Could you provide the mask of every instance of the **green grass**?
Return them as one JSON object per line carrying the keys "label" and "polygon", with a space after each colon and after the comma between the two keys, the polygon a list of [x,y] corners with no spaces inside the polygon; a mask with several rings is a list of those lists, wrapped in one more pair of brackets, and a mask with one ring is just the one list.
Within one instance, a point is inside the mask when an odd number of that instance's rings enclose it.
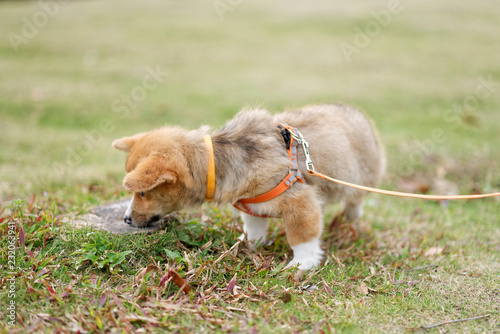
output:
{"label": "green grass", "polygon": [[[109,146],[114,138],[173,123],[192,128],[205,123],[217,128],[244,106],[263,106],[277,112],[285,108],[324,102],[342,102],[362,109],[374,119],[387,152],[388,169],[383,188],[417,191],[428,186],[433,194],[443,190],[436,181],[446,180],[462,193],[499,191],[500,187],[499,149],[500,99],[500,11],[493,0],[472,3],[441,2],[401,2],[403,10],[347,63],[338,45],[354,41],[356,30],[374,22],[370,11],[387,9],[386,2],[333,4],[325,0],[312,3],[244,1],[220,19],[211,2],[193,3],[171,1],[69,2],[16,53],[7,39],[8,32],[21,33],[24,22],[40,11],[39,2],[15,1],[0,2],[0,125],[0,246],[8,248],[9,226],[24,229],[25,245],[17,238],[15,279],[17,317],[15,330],[42,332],[72,331],[105,332],[152,332],[164,330],[183,332],[317,332],[376,333],[413,331],[423,325],[490,314],[488,318],[438,327],[429,332],[500,332],[500,228],[497,199],[448,203],[447,207],[437,203],[369,195],[364,217],[350,228],[347,224],[331,228],[329,223],[339,208],[327,208],[324,233],[325,265],[298,278],[296,273],[279,269],[292,255],[277,221],[269,231],[274,244],[251,253],[242,245],[216,264],[216,260],[236,243],[242,225],[225,210],[205,206],[198,211],[183,213],[163,231],[151,234],[117,235],[71,227],[66,221],[96,205],[126,196],[121,184],[125,156]],[[169,73],[135,107],[119,111],[113,104],[140,88],[150,68]],[[8,332],[8,252],[2,252],[0,266],[0,324]],[[183,294],[173,282],[158,284],[171,269],[190,282],[191,294]],[[492,81],[488,96],[475,97],[483,79]],[[226,291],[235,275],[236,290]],[[11,202],[26,199],[18,209]],[[151,269],[145,277],[139,274],[146,268]],[[434,264],[439,267],[410,270]]]}

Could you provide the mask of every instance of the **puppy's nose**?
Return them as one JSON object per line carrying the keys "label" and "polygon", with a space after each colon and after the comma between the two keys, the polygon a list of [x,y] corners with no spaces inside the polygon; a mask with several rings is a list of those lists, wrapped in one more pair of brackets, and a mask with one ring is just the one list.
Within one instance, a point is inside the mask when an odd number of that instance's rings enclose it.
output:
{"label": "puppy's nose", "polygon": [[132,218],[130,216],[126,216],[125,215],[124,220],[125,223],[130,225],[132,222]]}

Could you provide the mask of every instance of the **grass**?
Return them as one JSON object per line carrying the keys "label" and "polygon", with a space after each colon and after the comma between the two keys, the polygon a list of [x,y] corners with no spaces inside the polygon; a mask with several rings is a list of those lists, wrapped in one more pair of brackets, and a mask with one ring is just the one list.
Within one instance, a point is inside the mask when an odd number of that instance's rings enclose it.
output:
{"label": "grass", "polygon": [[[112,139],[170,123],[192,128],[206,123],[218,128],[243,106],[263,105],[275,112],[309,103],[344,102],[366,111],[376,123],[388,155],[388,169],[383,188],[443,193],[443,182],[465,193],[500,190],[499,148],[500,120],[499,10],[493,1],[458,4],[450,1],[430,2],[401,2],[402,10],[348,62],[338,45],[354,42],[356,31],[375,21],[371,12],[387,9],[386,2],[335,4],[325,0],[313,4],[255,1],[242,3],[219,17],[211,2],[198,4],[170,1],[72,2],[62,5],[55,16],[15,52],[6,35],[10,32],[21,34],[24,22],[41,10],[38,2],[1,2],[0,77],[0,246],[8,251],[10,229],[16,237],[15,271],[9,268],[9,252],[2,252],[0,266],[0,321],[3,332],[203,332],[318,332],[373,333],[421,331],[420,326],[490,314],[487,318],[441,326],[428,332],[500,332],[500,243],[500,230],[497,199],[442,204],[369,195],[364,217],[353,225],[329,225],[339,208],[327,208],[323,247],[327,251],[323,267],[306,273],[280,270],[292,255],[277,221],[273,223],[269,232],[274,244],[251,253],[242,243],[231,251],[242,226],[226,209],[204,206],[198,211],[181,213],[165,230],[153,234],[113,235],[105,232],[71,228],[66,218],[82,214],[93,206],[126,196],[122,186],[124,155],[110,148]],[[124,109],[116,109],[116,102],[137,95],[152,68],[167,73],[156,87]],[[15,276],[16,327],[8,327],[9,280]],[[191,293],[182,293],[173,278],[188,282]]]}

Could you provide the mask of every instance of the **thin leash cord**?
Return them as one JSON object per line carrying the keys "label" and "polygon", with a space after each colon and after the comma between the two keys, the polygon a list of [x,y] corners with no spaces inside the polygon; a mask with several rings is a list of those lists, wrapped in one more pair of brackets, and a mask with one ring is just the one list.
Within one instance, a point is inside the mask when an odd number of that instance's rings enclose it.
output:
{"label": "thin leash cord", "polygon": [[484,194],[464,195],[424,195],[392,191],[363,186],[339,180],[330,177],[318,172],[314,170],[310,170],[307,172],[311,175],[317,176],[322,178],[342,185],[351,187],[357,189],[386,195],[390,195],[400,197],[415,198],[419,199],[432,200],[454,200],[473,199],[477,199],[500,196],[500,192]]}
{"label": "thin leash cord", "polygon": [[307,170],[309,175],[313,175],[342,185],[365,191],[394,196],[401,197],[414,198],[428,200],[453,200],[476,199],[486,198],[500,196],[500,192],[484,194],[464,195],[427,195],[384,190],[360,185],[339,180],[328,176],[318,172],[315,169],[309,153],[309,145],[302,134],[297,130],[285,124],[279,124],[288,131],[293,138],[300,144],[302,144],[306,159],[305,161]]}

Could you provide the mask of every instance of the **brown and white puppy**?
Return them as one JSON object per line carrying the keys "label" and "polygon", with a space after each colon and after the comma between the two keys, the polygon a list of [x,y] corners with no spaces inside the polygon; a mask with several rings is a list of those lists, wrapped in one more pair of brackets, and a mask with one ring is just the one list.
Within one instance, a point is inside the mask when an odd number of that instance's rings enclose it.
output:
{"label": "brown and white puppy", "polygon": [[[317,105],[273,115],[264,110],[242,111],[222,128],[212,133],[215,162],[215,175],[216,185],[214,204],[232,204],[241,199],[253,197],[267,192],[277,186],[289,172],[290,162],[282,135],[277,127],[277,123],[285,123],[298,129],[309,144],[310,155],[317,171],[341,180],[373,187],[379,184],[385,168],[384,151],[370,122],[362,113],[350,107],[339,105]],[[207,175],[210,152],[203,138],[209,131],[208,127],[190,131],[175,127],[164,127],[153,131],[119,139],[112,142],[115,148],[129,153],[126,162],[126,175],[123,182],[125,188],[134,193],[133,199],[124,219],[139,227],[143,227],[171,212],[200,205],[204,202],[207,189]],[[340,202],[345,203],[345,215],[350,221],[362,216],[362,206],[365,192],[333,183],[307,174],[303,149],[298,148],[299,167],[306,179],[306,184],[296,182],[277,198],[258,204],[249,204],[255,214],[282,218],[287,240],[295,255],[289,265],[307,269],[317,266],[321,261],[323,252],[320,247],[320,238],[323,226],[322,207],[326,204]],[[253,216],[240,212],[248,241],[265,243],[268,219]]]}

